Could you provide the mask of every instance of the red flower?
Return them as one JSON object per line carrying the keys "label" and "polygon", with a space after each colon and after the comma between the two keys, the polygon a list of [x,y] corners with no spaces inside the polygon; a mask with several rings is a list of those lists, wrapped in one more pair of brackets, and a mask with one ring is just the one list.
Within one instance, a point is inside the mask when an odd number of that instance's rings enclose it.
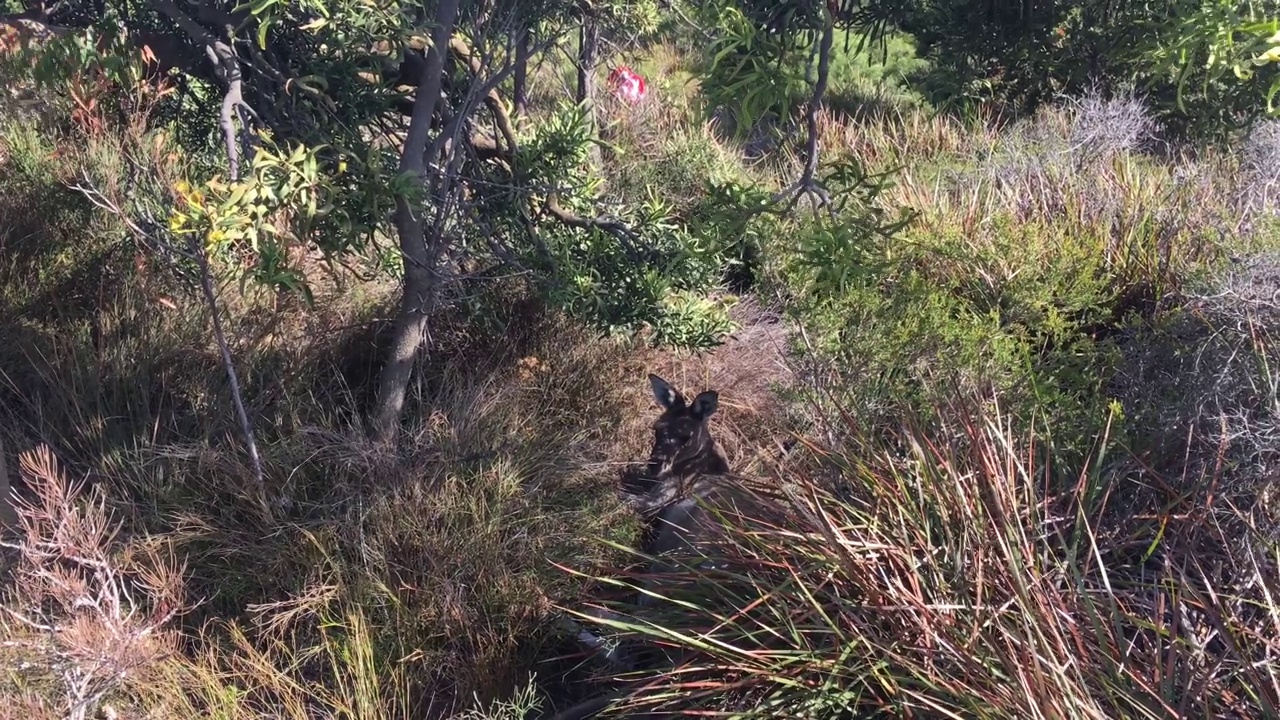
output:
{"label": "red flower", "polygon": [[643,77],[624,65],[616,67],[610,74],[608,78],[608,83],[611,90],[615,95],[628,102],[634,104],[643,100],[647,94],[647,86]]}

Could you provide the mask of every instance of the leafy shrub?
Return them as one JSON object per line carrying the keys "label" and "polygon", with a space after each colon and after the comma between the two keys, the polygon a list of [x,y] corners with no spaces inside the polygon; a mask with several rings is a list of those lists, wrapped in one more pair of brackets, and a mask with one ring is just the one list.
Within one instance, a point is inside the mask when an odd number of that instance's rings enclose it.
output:
{"label": "leafy shrub", "polygon": [[[914,36],[929,67],[915,76],[926,96],[937,105],[970,112],[982,104],[994,104],[1006,115],[1024,116],[1061,96],[1076,96],[1095,86],[1109,93],[1135,88],[1139,90],[1169,136],[1194,140],[1223,140],[1258,117],[1264,106],[1258,101],[1275,75],[1273,67],[1240,69],[1248,54],[1244,28],[1260,18],[1254,4],[1229,0],[1190,0],[1167,4],[1084,2],[1048,2],[1029,6],[973,0],[965,2],[925,2],[906,8],[899,18],[900,27]],[[1230,70],[1234,66],[1238,72],[1261,73],[1254,83],[1241,83]],[[1236,46],[1216,41],[1231,37],[1242,38]],[[1207,45],[1201,39],[1206,36],[1216,39]]]}
{"label": "leafy shrub", "polygon": [[925,417],[956,387],[999,390],[1008,411],[1025,423],[1049,422],[1061,446],[1083,452],[1099,429],[1094,424],[1111,403],[1105,386],[1119,361],[1115,337],[1137,317],[1152,318],[1170,307],[1187,282],[1222,259],[1239,236],[1232,180],[1206,163],[1168,162],[1140,154],[1149,124],[1137,104],[1085,99],[1069,110],[1043,113],[1038,119],[1015,125],[986,147],[980,144],[933,159],[907,154],[893,159],[905,165],[876,202],[920,208],[919,217],[892,236],[860,235],[848,217],[805,223],[791,232],[796,241],[777,244],[781,282],[796,300],[797,318],[811,329],[811,349],[847,376],[845,402],[873,427],[894,420],[904,407]]}
{"label": "leafy shrub", "polygon": [[695,71],[701,78],[702,96],[708,112],[727,111],[732,119],[730,126],[740,137],[764,118],[785,119],[790,116],[792,98],[804,93],[808,53],[786,34],[773,33],[732,3],[714,4],[708,10],[709,25],[717,29],[706,51],[704,65]]}
{"label": "leafy shrub", "polygon": [[[762,132],[777,136],[799,108],[812,100],[812,84],[816,76],[818,34],[813,29],[821,26],[811,6],[800,4],[785,5],[730,2],[710,2],[699,5],[703,22],[711,31],[710,42],[696,57],[692,70],[700,80],[704,110],[740,138]],[[874,43],[869,43],[857,12],[850,19],[840,14],[831,51],[826,102],[850,115],[868,109],[888,105],[903,107],[917,103],[920,98],[907,87],[906,79],[924,68],[909,37],[897,33],[881,32]]]}
{"label": "leafy shrub", "polygon": [[[724,249],[693,233],[655,185],[645,184],[644,193],[612,217],[588,218],[597,197],[599,181],[578,171],[591,141],[581,109],[566,109],[541,125],[535,135],[521,144],[522,168],[531,186],[555,187],[556,203],[584,220],[547,228],[534,246],[527,248],[529,266],[543,271],[534,281],[547,291],[550,302],[610,332],[633,333],[647,327],[655,331],[651,337],[659,343],[678,342],[682,347],[703,348],[714,346],[731,327],[724,303],[694,298],[692,294],[717,285],[725,273]],[[669,181],[691,183],[701,158],[694,156],[663,172]]]}

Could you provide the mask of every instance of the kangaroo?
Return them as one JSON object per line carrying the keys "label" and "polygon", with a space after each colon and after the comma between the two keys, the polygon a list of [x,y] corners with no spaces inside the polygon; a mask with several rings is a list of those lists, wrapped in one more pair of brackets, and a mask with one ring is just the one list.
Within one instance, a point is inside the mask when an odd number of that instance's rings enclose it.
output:
{"label": "kangaroo", "polygon": [[[656,576],[677,568],[676,556],[693,554],[711,519],[702,503],[725,499],[726,485],[716,480],[731,473],[728,462],[717,447],[707,423],[718,407],[718,393],[713,390],[702,391],[690,402],[668,382],[650,373],[649,380],[653,395],[663,411],[653,424],[654,440],[648,462],[647,481],[635,506],[650,519],[646,540],[641,543],[641,550],[656,559],[648,569],[636,604],[642,607],[656,602],[655,589],[663,585]],[[646,663],[617,649],[607,649],[603,639],[572,621],[565,627],[574,631],[579,641],[601,653],[605,660],[622,669],[633,671]],[[555,720],[579,720],[595,716],[613,701],[621,697],[621,693],[610,693],[584,702],[553,716]],[[668,664],[674,659],[663,652]]]}
{"label": "kangaroo", "polygon": [[690,404],[681,393],[660,377],[650,374],[649,380],[654,397],[664,410],[653,425],[655,437],[649,460],[649,470],[655,482],[674,477],[685,478],[700,474],[723,474],[729,471],[727,462],[716,446],[707,425],[708,420],[718,408],[718,393],[711,389],[697,395]]}
{"label": "kangaroo", "polygon": [[[693,550],[698,536],[708,518],[702,503],[722,495],[724,487],[717,479],[730,473],[728,463],[717,447],[707,423],[718,407],[718,393],[712,389],[702,392],[690,402],[664,379],[650,373],[649,378],[654,397],[664,410],[653,425],[654,443],[649,460],[649,469],[652,485],[639,503],[642,512],[653,517],[650,538],[641,549],[656,557]],[[659,561],[652,570],[657,571],[669,569],[668,563]]]}

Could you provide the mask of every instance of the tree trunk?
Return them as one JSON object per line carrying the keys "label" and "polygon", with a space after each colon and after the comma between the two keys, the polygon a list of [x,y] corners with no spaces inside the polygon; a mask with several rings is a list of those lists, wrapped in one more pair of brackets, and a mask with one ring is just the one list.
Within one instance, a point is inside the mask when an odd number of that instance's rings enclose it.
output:
{"label": "tree trunk", "polygon": [[514,116],[517,120],[523,117],[527,108],[527,80],[528,66],[531,50],[531,32],[529,28],[524,28],[520,32],[516,42],[515,55],[515,64],[512,95]]}
{"label": "tree trunk", "polygon": [[17,528],[19,524],[19,519],[15,508],[11,500],[13,496],[6,461],[5,448],[1,437],[0,440],[0,538],[8,532]]}
{"label": "tree trunk", "polygon": [[[416,357],[424,341],[427,321],[436,296],[435,252],[427,244],[427,225],[424,208],[411,206],[409,198],[402,194],[397,197],[396,223],[399,245],[405,265],[403,295],[387,360],[381,372],[378,394],[372,420],[372,437],[381,444],[396,440],[405,398]],[[426,154],[431,121],[441,94],[444,61],[461,0],[441,0],[437,7],[434,30],[420,78],[400,163],[400,172],[412,175],[420,184],[425,182]]]}
{"label": "tree trunk", "polygon": [[[579,51],[577,73],[576,102],[586,107],[587,117],[592,136],[596,134],[597,127],[595,102],[596,92],[594,71],[598,61],[600,33],[599,27],[594,18],[585,15],[580,28]],[[589,159],[594,167],[598,167],[601,163],[599,146],[593,143],[589,149]]]}
{"label": "tree trunk", "polygon": [[[373,420],[373,435],[376,442],[393,442],[397,436],[404,403],[416,358],[426,336],[427,324],[436,296],[436,283],[431,271],[410,262],[406,256],[404,290],[386,362],[381,371],[377,403]],[[425,249],[425,224],[419,219],[410,222],[418,226],[419,242]],[[406,230],[397,223],[402,238]]]}

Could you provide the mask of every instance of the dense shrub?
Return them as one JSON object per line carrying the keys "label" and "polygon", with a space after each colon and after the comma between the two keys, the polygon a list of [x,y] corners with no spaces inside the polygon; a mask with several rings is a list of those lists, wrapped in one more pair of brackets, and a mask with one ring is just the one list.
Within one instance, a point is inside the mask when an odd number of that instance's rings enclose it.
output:
{"label": "dense shrub", "polygon": [[1242,240],[1232,182],[1206,162],[1167,163],[1140,152],[1149,141],[1151,123],[1138,103],[1086,97],[1068,109],[1049,111],[1009,129],[990,143],[936,156],[912,155],[908,143],[888,154],[904,168],[877,202],[919,208],[919,217],[895,236],[860,235],[848,217],[800,225],[790,242],[777,245],[781,282],[795,296],[798,315],[812,332],[813,349],[849,374],[850,401],[873,427],[893,420],[904,407],[925,416],[956,387],[999,390],[1007,411],[1027,423],[1049,420],[1064,448],[1086,449],[1111,399],[1105,387],[1118,366],[1117,334],[1138,318],[1152,319],[1172,306],[1186,281],[1222,260]]}
{"label": "dense shrub", "polygon": [[[1177,3],[1041,2],[1032,4],[967,0],[963,2],[925,2],[909,5],[900,18],[901,27],[916,38],[929,67],[915,78],[931,102],[971,112],[979,104],[994,104],[1010,115],[1023,116],[1061,96],[1075,96],[1095,86],[1111,93],[1137,87],[1169,135],[1184,139],[1221,140],[1260,115],[1262,91],[1275,76],[1271,67],[1262,67],[1256,84],[1245,83],[1212,63],[1214,52],[1187,45],[1187,23],[1224,27],[1266,11],[1257,4],[1192,0]],[[1183,74],[1160,59],[1182,52],[1199,60]]]}

